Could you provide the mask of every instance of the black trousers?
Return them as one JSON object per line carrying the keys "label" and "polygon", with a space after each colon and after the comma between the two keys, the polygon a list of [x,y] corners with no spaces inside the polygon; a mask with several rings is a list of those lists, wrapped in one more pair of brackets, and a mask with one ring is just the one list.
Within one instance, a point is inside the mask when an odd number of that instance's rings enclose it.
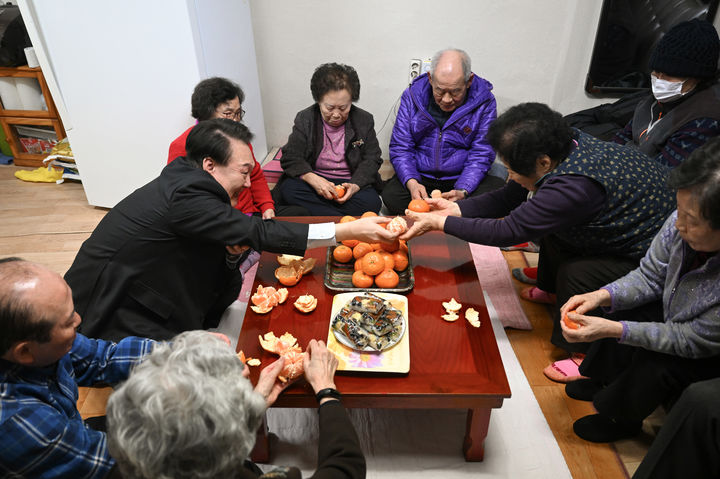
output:
{"label": "black trousers", "polygon": [[[368,211],[378,213],[382,205],[380,198],[376,190],[371,185],[359,190],[348,200],[342,204],[322,197],[307,183],[301,179],[287,177],[273,189],[273,200],[282,207],[289,206],[299,206],[305,209],[307,215],[314,216],[343,216],[348,215],[359,216]],[[347,181],[337,179],[325,178],[337,185]]]}
{"label": "black trousers", "polygon": [[[381,194],[384,204],[392,215],[403,215],[408,204],[411,200],[410,192],[406,188],[400,181],[395,174],[386,184]],[[438,180],[426,177],[421,177],[420,183],[426,188],[428,195],[435,189],[445,192],[452,191],[457,180]],[[486,175],[475,191],[469,195],[474,196],[501,188],[505,184],[505,180],[499,177],[490,175]]]}
{"label": "black trousers", "polygon": [[642,462],[634,474],[632,479],[668,479],[679,478],[708,479],[720,477],[720,399],[720,378],[690,384],[670,412]]}
{"label": "black trousers", "polygon": [[692,383],[720,376],[720,356],[695,359],[676,356],[621,344],[615,339],[603,339],[594,343],[580,367],[580,373],[606,385],[602,390],[594,395],[593,404],[599,413],[616,420],[630,423],[642,421],[661,405],[674,403],[686,387]]}
{"label": "black trousers", "polygon": [[[594,291],[607,284],[627,274],[638,266],[640,260],[614,255],[589,255],[565,243],[551,234],[540,239],[540,250],[538,264],[538,272],[537,287],[543,290],[557,295],[557,301],[553,309],[553,329],[551,337],[552,344],[569,352],[585,353],[589,347],[589,343],[568,343],[562,335],[562,330],[560,326],[560,308],[571,296]],[[585,314],[596,316],[605,316],[602,310],[598,309]]]}

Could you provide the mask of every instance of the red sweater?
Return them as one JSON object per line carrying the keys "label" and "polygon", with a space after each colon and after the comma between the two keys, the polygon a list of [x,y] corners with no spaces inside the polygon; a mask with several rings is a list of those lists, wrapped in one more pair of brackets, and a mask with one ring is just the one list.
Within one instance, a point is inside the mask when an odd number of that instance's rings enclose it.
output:
{"label": "red sweater", "polygon": [[[252,145],[248,144],[254,161],[254,165],[250,178],[251,184],[250,188],[242,190],[238,196],[238,200],[235,208],[245,213],[249,214],[258,212],[263,213],[269,209],[274,209],[274,204],[265,177],[259,164],[255,159]],[[176,157],[186,156],[186,152],[185,145],[187,137],[193,127],[190,127],[170,144],[167,163],[172,162]]]}

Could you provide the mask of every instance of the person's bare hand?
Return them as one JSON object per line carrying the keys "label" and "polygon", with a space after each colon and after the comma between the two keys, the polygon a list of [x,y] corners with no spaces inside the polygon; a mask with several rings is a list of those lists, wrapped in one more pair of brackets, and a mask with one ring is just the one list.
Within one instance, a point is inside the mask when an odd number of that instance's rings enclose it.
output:
{"label": "person's bare hand", "polygon": [[226,248],[227,252],[232,255],[236,255],[237,256],[242,254],[251,247],[244,245],[227,245]]}
{"label": "person's bare hand", "polygon": [[324,178],[312,172],[304,174],[301,178],[309,184],[316,192],[320,196],[328,200],[333,200],[336,198],[335,189],[335,184]]}
{"label": "person's bare hand", "polygon": [[345,194],[341,197],[339,197],[335,200],[339,203],[342,204],[346,202],[356,193],[361,189],[357,184],[351,183],[342,183],[342,185],[346,190]]}
{"label": "person's bare hand", "polygon": [[406,210],[406,216],[414,221],[413,222],[412,226],[398,238],[406,241],[426,233],[426,232],[436,230],[443,231],[446,217],[439,215],[433,212],[427,213],[418,213],[410,210]]}
{"label": "person's bare hand", "polygon": [[406,182],[406,187],[410,193],[411,199],[427,199],[429,196],[424,185],[423,185],[416,180],[412,178]]}
{"label": "person's bare hand", "polygon": [[450,201],[455,201],[464,199],[466,197],[465,193],[464,193],[459,190],[454,189],[448,192],[442,193],[442,198],[443,198]]}
{"label": "person's bare hand", "polygon": [[461,212],[460,208],[456,202],[448,200],[444,198],[430,198],[426,200],[426,201],[430,207],[432,213],[442,216],[454,216],[461,217]]}
{"label": "person's bare hand", "polygon": [[324,342],[313,339],[309,343],[303,360],[304,374],[307,381],[316,393],[323,389],[330,388],[335,388],[334,376],[338,366],[338,361],[334,354],[327,348]]}
{"label": "person's bare hand", "polygon": [[336,239],[338,241],[353,239],[370,243],[383,242],[391,242],[399,236],[385,229],[384,225],[393,219],[388,217],[371,216],[344,223],[338,223],[335,225]]}
{"label": "person's bare hand", "polygon": [[568,313],[570,311],[574,311],[580,314],[584,314],[599,307],[611,305],[611,298],[609,292],[603,288],[592,292],[570,297],[566,303],[560,308],[561,317]]}
{"label": "person's bare hand", "polygon": [[267,220],[271,219],[275,217],[275,213],[274,209],[271,208],[266,210],[262,213],[262,218],[263,220]]}
{"label": "person's bare hand", "polygon": [[278,377],[284,365],[284,358],[280,356],[280,358],[267,366],[260,373],[257,385],[255,387],[255,391],[262,395],[265,399],[268,407],[274,403],[279,395],[290,383],[288,382],[284,383],[279,381]]}
{"label": "person's bare hand", "polygon": [[560,323],[563,335],[569,342],[591,342],[599,339],[608,338],[620,338],[622,334],[622,324],[618,322],[599,317],[582,315],[577,313],[569,313],[567,318],[578,325],[574,328],[569,327],[562,319]]}

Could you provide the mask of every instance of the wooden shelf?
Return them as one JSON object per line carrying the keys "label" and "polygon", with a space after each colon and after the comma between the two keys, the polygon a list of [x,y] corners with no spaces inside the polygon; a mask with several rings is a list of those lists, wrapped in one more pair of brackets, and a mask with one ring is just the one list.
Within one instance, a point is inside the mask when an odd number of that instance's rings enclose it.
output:
{"label": "wooden shelf", "polygon": [[21,126],[30,126],[51,127],[54,131],[58,141],[66,137],[66,133],[44,78],[42,71],[39,67],[33,68],[26,66],[18,67],[0,67],[0,77],[21,78],[33,78],[37,80],[48,110],[6,109],[0,100],[0,123],[5,133],[9,145],[14,157],[14,164],[18,166],[43,166],[42,160],[50,154],[46,152],[40,153],[30,153],[25,150],[20,140],[16,127]]}

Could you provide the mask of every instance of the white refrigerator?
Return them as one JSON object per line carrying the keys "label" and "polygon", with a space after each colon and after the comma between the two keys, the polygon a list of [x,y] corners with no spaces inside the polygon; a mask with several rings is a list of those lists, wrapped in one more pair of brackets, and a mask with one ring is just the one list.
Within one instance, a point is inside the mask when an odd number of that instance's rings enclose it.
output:
{"label": "white refrigerator", "polygon": [[259,162],[266,156],[267,149],[249,3],[245,0],[124,0],[120,2],[89,0],[17,0],[39,61],[67,132],[89,204],[96,206],[112,207],[131,192],[156,177],[166,163],[169,143],[195,122],[190,115],[190,98],[194,85],[202,79],[213,76],[227,77],[241,85],[247,97],[242,107],[247,111],[244,121],[255,135],[253,146]]}

